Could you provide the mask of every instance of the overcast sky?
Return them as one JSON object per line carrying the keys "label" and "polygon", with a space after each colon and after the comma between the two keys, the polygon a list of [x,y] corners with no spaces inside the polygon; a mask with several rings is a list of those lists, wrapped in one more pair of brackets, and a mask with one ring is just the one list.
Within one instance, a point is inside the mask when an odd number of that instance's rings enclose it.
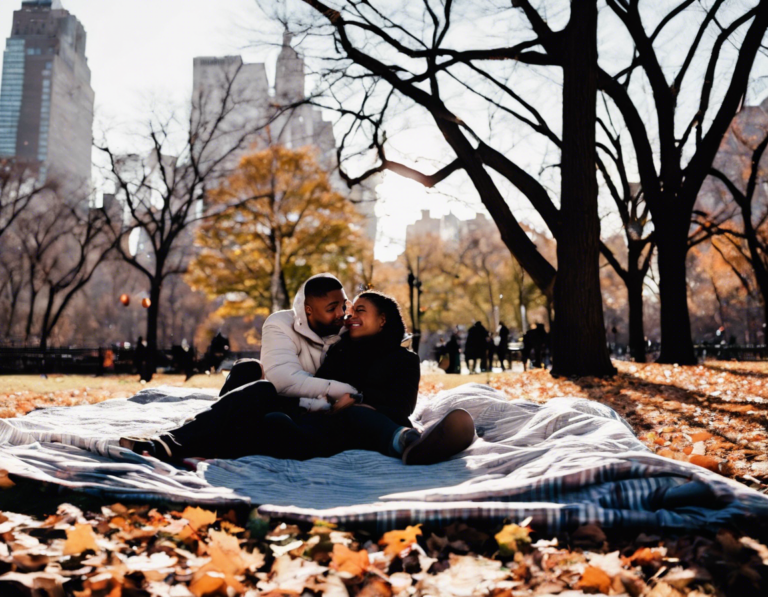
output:
{"label": "overcast sky", "polygon": [[[86,54],[92,75],[91,83],[95,93],[95,113],[94,136],[99,137],[100,129],[146,121],[147,110],[155,102],[171,102],[179,107],[188,105],[191,94],[193,57],[198,56],[241,54],[246,62],[266,62],[271,84],[278,47],[255,47],[252,43],[257,36],[263,40],[264,31],[274,30],[276,40],[280,38],[281,27],[267,19],[252,0],[62,0],[63,7],[78,18],[85,28],[87,36]],[[376,208],[380,218],[376,255],[381,259],[392,259],[403,249],[405,225],[420,218],[420,210],[432,207],[434,217],[453,211],[463,218],[469,218],[479,206],[431,198],[419,184],[389,174],[379,191],[383,199]],[[0,37],[7,38],[11,32],[13,12],[21,7],[21,0],[1,0],[0,5]]]}

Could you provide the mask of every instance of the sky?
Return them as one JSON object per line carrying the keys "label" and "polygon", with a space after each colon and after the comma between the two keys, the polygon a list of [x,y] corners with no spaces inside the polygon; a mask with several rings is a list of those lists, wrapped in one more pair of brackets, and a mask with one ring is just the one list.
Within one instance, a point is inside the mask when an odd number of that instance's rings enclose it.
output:
{"label": "sky", "polygon": [[[81,21],[87,33],[86,51],[95,97],[94,137],[98,139],[102,130],[123,127],[146,120],[147,112],[154,103],[170,101],[174,105],[187,106],[191,95],[193,58],[197,56],[242,55],[245,62],[266,62],[271,84],[274,76],[274,64],[279,51],[277,47],[253,46],[254,39],[274,30],[275,40],[280,38],[281,27],[262,14],[253,0],[62,0],[62,6]],[[421,217],[421,209],[431,209],[433,217],[439,217],[453,211],[459,218],[467,219],[483,208],[478,204],[454,200],[433,192],[431,197],[419,184],[388,173],[378,191],[381,199],[375,208],[380,221],[375,256],[382,260],[394,259],[404,248],[405,226]],[[21,0],[1,0],[0,5],[0,38],[5,39],[11,34],[13,11],[21,8]]]}
{"label": "sky", "polygon": [[[79,19],[87,32],[86,50],[95,96],[94,136],[145,122],[152,106],[169,104],[188,109],[191,94],[193,57],[200,56],[242,55],[245,62],[265,62],[271,83],[283,28],[263,14],[254,0],[61,0],[63,6]],[[394,259],[404,248],[405,226],[421,217],[422,210],[429,210],[434,218],[451,212],[465,220],[484,210],[466,176],[454,175],[434,189],[426,190],[417,183],[387,172],[378,190],[380,199],[375,209],[380,221],[375,255],[382,260]],[[529,131],[508,127],[494,130],[494,146],[544,182],[557,203],[559,192],[555,165],[560,157],[544,150]],[[427,173],[438,169],[442,157],[440,147],[445,145],[429,118],[417,112],[403,117],[399,133],[388,138],[396,159],[430,156],[435,160],[418,159],[412,164]],[[504,27],[494,27],[494,14],[489,14],[484,22],[468,19],[451,28],[457,45],[478,43],[477,35],[496,44],[513,42],[521,32],[506,21]],[[556,93],[538,91],[546,85],[558,85],[547,73],[535,74],[535,70],[525,71],[522,84],[530,87],[537,107],[557,130],[561,110]],[[492,126],[485,106],[474,111],[471,94],[464,92],[450,98],[451,104],[459,104],[459,114],[477,130]],[[609,34],[600,37],[600,60],[623,60],[631,47],[607,21]],[[684,53],[693,31],[682,24],[666,31],[665,51],[672,53],[667,62],[677,66],[675,57]],[[542,220],[517,190],[501,187],[517,218],[535,226]],[[10,35],[13,11],[21,7],[21,0],[0,0],[0,39]],[[758,72],[767,73],[765,58],[760,58],[754,69],[761,97],[768,93],[768,76],[758,77]],[[551,9],[547,16],[551,25],[557,29],[568,12]],[[652,130],[655,118],[649,106],[639,108]],[[458,3],[456,10],[472,10],[472,3]],[[414,5],[402,0],[398,10],[411,10]],[[642,78],[633,79],[648,98],[651,90],[642,88]],[[674,5],[677,0],[654,0],[668,7]],[[704,64],[693,63],[692,72],[703,71]],[[603,188],[601,205],[611,207]],[[742,2],[733,1],[733,10],[741,10]],[[336,128],[336,138],[341,139],[344,130]],[[130,146],[130,136],[121,137]],[[324,115],[332,121],[333,112]],[[649,23],[656,15],[648,14]],[[311,91],[311,77],[306,91]]]}

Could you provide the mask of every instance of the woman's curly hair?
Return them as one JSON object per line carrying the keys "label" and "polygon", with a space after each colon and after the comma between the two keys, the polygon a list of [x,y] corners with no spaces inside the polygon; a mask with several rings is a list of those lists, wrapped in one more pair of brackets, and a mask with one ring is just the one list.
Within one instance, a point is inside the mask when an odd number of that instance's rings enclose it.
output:
{"label": "woman's curly hair", "polygon": [[405,336],[406,329],[401,310],[399,305],[395,299],[383,293],[373,290],[368,290],[359,294],[355,299],[362,298],[371,302],[381,314],[385,316],[386,322],[381,332],[383,343],[388,346],[400,346]]}

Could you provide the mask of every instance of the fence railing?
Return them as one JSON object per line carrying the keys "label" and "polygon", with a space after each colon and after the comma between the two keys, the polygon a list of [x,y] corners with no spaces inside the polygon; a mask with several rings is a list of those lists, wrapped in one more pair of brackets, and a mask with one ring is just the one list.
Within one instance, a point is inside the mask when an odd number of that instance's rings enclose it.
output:
{"label": "fence railing", "polygon": [[[0,374],[57,373],[90,374],[119,373],[129,374],[137,372],[136,353],[134,349],[116,348],[49,348],[44,350],[28,347],[0,347]],[[193,352],[182,351],[181,346],[157,351],[157,366],[161,371],[189,373],[195,370],[201,372],[206,369],[231,366],[232,362],[239,358],[258,358],[260,353],[256,351],[245,351],[229,352],[212,359],[209,354],[198,355]]]}

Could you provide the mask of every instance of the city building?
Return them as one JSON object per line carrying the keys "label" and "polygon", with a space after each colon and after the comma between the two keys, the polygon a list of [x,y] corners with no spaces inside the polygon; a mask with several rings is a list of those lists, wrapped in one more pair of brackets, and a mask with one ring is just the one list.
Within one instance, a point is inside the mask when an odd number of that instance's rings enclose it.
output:
{"label": "city building", "polygon": [[[373,242],[376,238],[377,220],[374,213],[376,180],[350,190],[339,176],[336,167],[336,143],[332,123],[323,118],[321,110],[306,101],[304,61],[291,45],[292,37],[286,30],[276,64],[274,89],[270,90],[265,64],[259,63],[245,64],[240,56],[208,57],[195,57],[193,63],[192,127],[201,130],[204,134],[195,136],[208,144],[200,149],[202,163],[210,163],[221,160],[221,175],[234,168],[242,155],[272,143],[279,143],[292,148],[311,146],[316,149],[319,162],[325,169],[333,171],[331,181],[338,191],[350,197],[366,220],[366,234]],[[217,122],[218,132],[211,142],[207,133],[213,122]]]}
{"label": "city building", "polygon": [[11,35],[7,40],[3,58],[2,83],[0,90],[0,157],[11,158],[37,168],[40,179],[55,180],[67,191],[87,191],[90,183],[94,93],[90,84],[90,72],[85,55],[86,33],[78,19],[63,8],[59,0],[25,0],[14,14]]}
{"label": "city building", "polygon": [[424,238],[426,236],[439,236],[443,241],[448,242],[458,241],[464,237],[479,231],[489,230],[495,233],[496,229],[492,222],[482,213],[475,214],[475,218],[468,220],[460,220],[452,212],[440,218],[432,218],[429,210],[422,210],[421,218],[406,228],[406,247],[412,239]]}

